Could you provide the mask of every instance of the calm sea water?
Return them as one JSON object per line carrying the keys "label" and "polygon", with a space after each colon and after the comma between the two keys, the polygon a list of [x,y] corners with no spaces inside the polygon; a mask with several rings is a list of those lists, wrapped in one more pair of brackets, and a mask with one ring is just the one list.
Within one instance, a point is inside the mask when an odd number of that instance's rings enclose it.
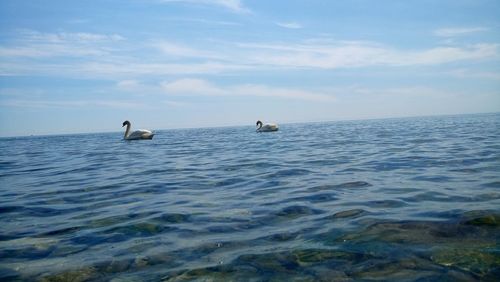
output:
{"label": "calm sea water", "polygon": [[475,115],[297,124],[282,124],[277,133],[256,133],[253,126],[158,131],[153,141],[122,141],[122,133],[10,138],[0,138],[0,280],[88,281],[193,280],[255,281],[278,280],[335,281],[364,280],[446,280],[450,281],[495,280],[500,276],[500,114]]}

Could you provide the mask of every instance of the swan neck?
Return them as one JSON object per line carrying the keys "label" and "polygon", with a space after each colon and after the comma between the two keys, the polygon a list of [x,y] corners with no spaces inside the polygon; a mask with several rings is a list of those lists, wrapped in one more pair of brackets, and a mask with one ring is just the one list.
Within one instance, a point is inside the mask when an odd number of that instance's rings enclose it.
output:
{"label": "swan neck", "polygon": [[126,129],[124,136],[124,139],[127,139],[128,135],[129,135],[130,127],[131,126],[129,122],[126,126],[127,126]]}

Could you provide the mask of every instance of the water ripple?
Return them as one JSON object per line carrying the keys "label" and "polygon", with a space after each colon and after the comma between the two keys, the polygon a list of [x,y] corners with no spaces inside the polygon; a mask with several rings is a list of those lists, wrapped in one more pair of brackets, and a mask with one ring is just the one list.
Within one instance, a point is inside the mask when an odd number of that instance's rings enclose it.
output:
{"label": "water ripple", "polygon": [[123,142],[120,133],[50,136],[0,139],[0,280],[87,281],[131,280],[171,281],[202,280],[264,281],[271,280],[404,280],[494,280],[498,277],[500,225],[500,156],[500,115],[477,115],[281,125],[280,131],[269,134],[256,134],[252,126],[158,131],[154,140],[143,142]]}

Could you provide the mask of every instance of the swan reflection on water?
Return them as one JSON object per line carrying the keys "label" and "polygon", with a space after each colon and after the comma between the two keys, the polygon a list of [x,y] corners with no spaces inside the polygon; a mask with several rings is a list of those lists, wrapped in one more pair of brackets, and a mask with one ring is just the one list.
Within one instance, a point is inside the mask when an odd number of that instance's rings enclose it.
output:
{"label": "swan reflection on water", "polygon": [[127,126],[126,129],[124,136],[124,140],[151,140],[155,134],[152,132],[148,130],[142,129],[137,130],[130,133],[131,124],[127,119],[125,122],[124,120],[122,127]]}

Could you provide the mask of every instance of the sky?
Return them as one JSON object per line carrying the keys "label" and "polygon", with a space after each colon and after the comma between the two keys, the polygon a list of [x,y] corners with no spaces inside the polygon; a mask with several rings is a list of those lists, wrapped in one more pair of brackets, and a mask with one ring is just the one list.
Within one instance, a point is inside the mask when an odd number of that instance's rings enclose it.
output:
{"label": "sky", "polygon": [[123,120],[131,120],[133,128],[160,129],[241,125],[255,125],[256,120],[280,123],[342,120],[471,113],[500,112],[500,0],[336,0],[275,0],[50,0],[2,0],[0,4],[0,136],[11,136],[120,131]]}

